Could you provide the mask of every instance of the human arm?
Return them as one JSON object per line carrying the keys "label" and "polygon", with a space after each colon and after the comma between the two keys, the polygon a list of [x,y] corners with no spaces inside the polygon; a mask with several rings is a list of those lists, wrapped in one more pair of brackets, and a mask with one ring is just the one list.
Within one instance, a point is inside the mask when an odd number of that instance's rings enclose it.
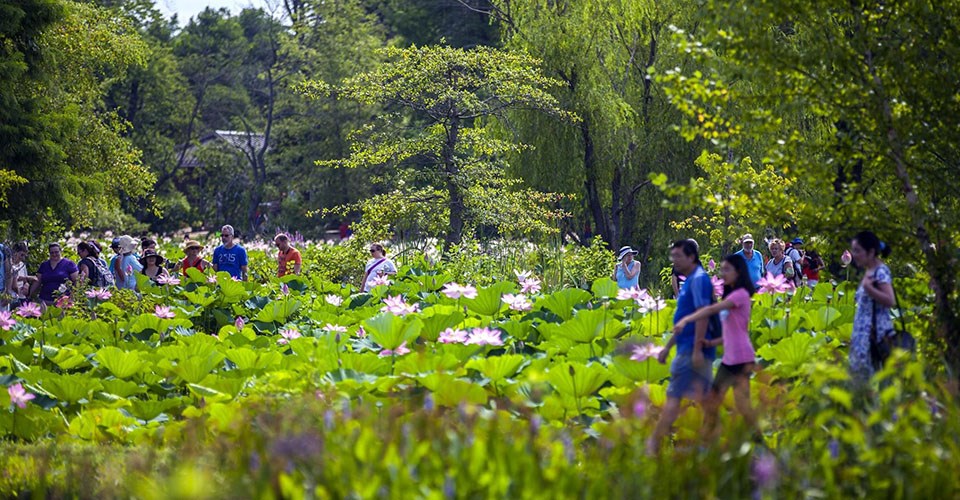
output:
{"label": "human arm", "polygon": [[293,274],[300,275],[302,266],[302,258],[299,252],[294,256]]}
{"label": "human arm", "polygon": [[679,282],[678,277],[675,273],[671,273],[671,283],[674,293],[674,297],[677,297],[679,294]]}
{"label": "human arm", "polygon": [[[704,343],[709,320],[706,318],[696,320],[695,327],[695,331],[694,346],[698,346]],[[693,366],[698,367],[702,366],[704,359],[703,349],[693,348],[692,358]]]}
{"label": "human arm", "polygon": [[248,279],[248,266],[246,265],[242,265],[241,267],[240,265],[241,273],[241,280],[243,281],[247,281]]}
{"label": "human arm", "polygon": [[639,274],[641,267],[640,263],[636,261],[631,262],[631,267],[624,266],[624,274],[627,280],[631,280]]}
{"label": "human arm", "polygon": [[686,316],[676,323],[674,327],[674,333],[680,333],[689,323],[708,318],[724,310],[732,309],[737,306],[733,302],[726,299],[720,302],[714,303],[708,306],[700,308],[693,313]]}
{"label": "human arm", "polygon": [[657,359],[660,364],[664,364],[665,363],[671,349],[676,343],[676,334],[672,334],[670,338],[667,343],[658,355]]}
{"label": "human arm", "polygon": [[878,304],[888,308],[892,308],[896,306],[896,301],[893,289],[891,283],[881,282],[874,276],[874,273],[867,273],[863,279],[863,290]]}

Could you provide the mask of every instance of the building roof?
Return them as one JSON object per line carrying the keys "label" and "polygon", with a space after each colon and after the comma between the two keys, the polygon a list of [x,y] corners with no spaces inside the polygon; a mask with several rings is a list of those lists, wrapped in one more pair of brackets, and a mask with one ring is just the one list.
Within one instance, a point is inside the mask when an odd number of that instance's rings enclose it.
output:
{"label": "building roof", "polygon": [[178,156],[180,152],[185,150],[181,166],[188,168],[204,166],[202,162],[196,155],[197,148],[205,146],[214,145],[235,149],[246,155],[255,154],[264,144],[265,138],[263,134],[228,130],[216,130],[199,138],[199,144],[182,145],[177,148]]}

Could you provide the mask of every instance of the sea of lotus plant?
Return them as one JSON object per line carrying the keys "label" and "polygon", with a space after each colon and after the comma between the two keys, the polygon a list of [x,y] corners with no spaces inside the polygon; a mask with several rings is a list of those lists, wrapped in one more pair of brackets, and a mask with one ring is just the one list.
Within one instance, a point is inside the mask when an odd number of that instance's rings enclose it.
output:
{"label": "sea of lotus plant", "polygon": [[[845,371],[846,345],[852,330],[854,283],[844,281],[795,290],[769,275],[754,300],[751,331],[761,367],[751,387],[764,416],[761,430],[746,429],[725,412],[722,441],[704,446],[699,437],[699,411],[693,406],[678,422],[672,444],[662,456],[646,457],[642,446],[664,400],[669,368],[656,360],[672,326],[674,303],[642,289],[621,290],[608,278],[595,279],[589,288],[545,290],[536,273],[520,270],[486,287],[458,281],[441,266],[401,268],[399,275],[383,278],[369,293],[315,276],[273,278],[258,284],[195,271],[154,284],[141,279],[139,292],[98,289],[79,290],[46,311],[30,304],[0,315],[0,400],[0,434],[4,439],[2,494],[165,496],[366,497],[559,496],[668,494],[690,496],[837,496],[877,494],[899,497],[959,491],[960,448],[956,390],[930,360],[898,355],[878,377],[876,394],[851,387]],[[921,280],[898,280],[909,305],[899,312],[922,340],[929,308]],[[897,477],[925,476],[923,482],[897,481]]]}

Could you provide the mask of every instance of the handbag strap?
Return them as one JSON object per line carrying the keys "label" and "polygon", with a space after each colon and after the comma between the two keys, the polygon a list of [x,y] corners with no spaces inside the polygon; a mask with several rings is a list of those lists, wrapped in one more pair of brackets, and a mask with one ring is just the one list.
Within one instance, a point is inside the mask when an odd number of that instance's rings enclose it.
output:
{"label": "handbag strap", "polygon": [[906,332],[906,329],[904,317],[904,310],[901,308],[896,290],[891,282],[891,287],[893,291],[896,305],[898,312],[899,320],[901,324],[901,331]]}

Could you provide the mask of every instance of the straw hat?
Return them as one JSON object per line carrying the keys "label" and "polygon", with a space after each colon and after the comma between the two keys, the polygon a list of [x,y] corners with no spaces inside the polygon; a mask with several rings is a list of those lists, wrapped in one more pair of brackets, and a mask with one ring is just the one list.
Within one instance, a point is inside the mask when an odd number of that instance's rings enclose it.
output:
{"label": "straw hat", "polygon": [[202,250],[203,246],[197,241],[193,240],[189,240],[184,243],[183,248],[184,251],[188,250],[191,248],[197,248]]}
{"label": "straw hat", "polygon": [[139,244],[139,241],[128,235],[123,235],[118,238],[118,242],[121,253],[129,253],[134,252]]}

